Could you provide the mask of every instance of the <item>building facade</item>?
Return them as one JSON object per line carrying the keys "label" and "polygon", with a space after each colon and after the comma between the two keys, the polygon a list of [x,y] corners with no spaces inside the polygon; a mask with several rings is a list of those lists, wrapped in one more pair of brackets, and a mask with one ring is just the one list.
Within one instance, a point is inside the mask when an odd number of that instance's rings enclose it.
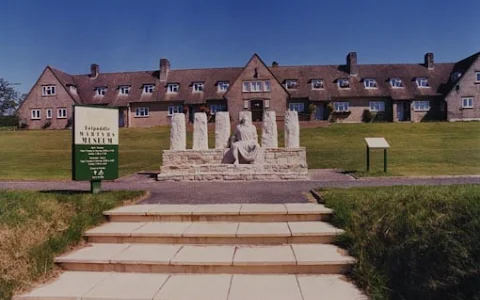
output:
{"label": "building facade", "polygon": [[337,122],[404,121],[418,122],[432,120],[460,121],[465,120],[480,120],[480,58],[480,52],[454,63],[435,63],[433,53],[425,54],[423,62],[418,64],[358,64],[356,52],[350,52],[343,65],[280,66],[275,61],[268,67],[256,53],[244,67],[193,69],[172,69],[168,60],[161,58],[158,69],[151,71],[112,73],[101,73],[98,64],[92,64],[89,74],[71,75],[47,65],[18,111],[22,123],[32,129],[63,129],[72,125],[72,105],[83,104],[119,107],[120,127],[144,127],[168,125],[173,113],[184,112],[189,120],[193,120],[193,113],[200,111],[207,112],[210,120],[214,120],[215,112],[228,110],[235,122],[240,111],[247,110],[252,112],[253,121],[261,121],[265,110],[275,110],[278,120],[283,120],[286,110],[298,110],[301,120],[321,120]]}

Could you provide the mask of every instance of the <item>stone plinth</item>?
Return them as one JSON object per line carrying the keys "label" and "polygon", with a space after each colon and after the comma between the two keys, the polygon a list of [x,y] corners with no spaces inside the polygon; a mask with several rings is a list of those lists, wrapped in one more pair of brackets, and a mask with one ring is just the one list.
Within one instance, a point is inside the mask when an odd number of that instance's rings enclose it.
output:
{"label": "stone plinth", "polygon": [[175,113],[172,117],[171,122],[170,145],[170,149],[173,150],[182,150],[186,149],[186,131],[185,114],[183,113]]}
{"label": "stone plinth", "polygon": [[220,149],[222,149],[228,147],[228,145],[231,133],[230,122],[230,117],[228,112],[216,112],[215,115],[215,148]]}
{"label": "stone plinth", "polygon": [[208,136],[207,117],[205,113],[203,112],[199,112],[194,114],[194,121],[193,144],[193,149],[196,150],[201,150],[208,149]]}

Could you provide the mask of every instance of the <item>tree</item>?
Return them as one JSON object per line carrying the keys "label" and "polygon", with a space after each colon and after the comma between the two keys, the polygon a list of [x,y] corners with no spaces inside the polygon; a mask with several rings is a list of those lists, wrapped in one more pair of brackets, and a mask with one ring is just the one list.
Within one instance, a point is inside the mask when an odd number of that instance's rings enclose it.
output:
{"label": "tree", "polygon": [[2,78],[0,78],[0,116],[12,114],[18,107],[25,97],[25,95],[20,95],[20,93],[14,89],[13,84],[10,83]]}

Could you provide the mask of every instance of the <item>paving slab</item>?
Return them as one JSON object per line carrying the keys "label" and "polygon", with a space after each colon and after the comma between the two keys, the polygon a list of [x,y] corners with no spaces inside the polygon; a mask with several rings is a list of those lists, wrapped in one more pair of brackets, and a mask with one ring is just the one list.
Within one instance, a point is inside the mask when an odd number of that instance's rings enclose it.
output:
{"label": "paving slab", "polygon": [[228,300],[302,300],[302,296],[299,289],[295,275],[234,275],[232,279]]}
{"label": "paving slab", "polygon": [[110,222],[104,224],[100,226],[89,230],[85,232],[85,236],[130,236],[132,232],[140,228],[146,224],[143,222]]}
{"label": "paving slab", "polygon": [[289,228],[293,236],[306,236],[329,235],[333,235],[333,236],[341,234],[345,231],[335,227],[328,223],[319,221],[314,221],[312,222],[288,222]]}
{"label": "paving slab", "polygon": [[158,204],[160,205],[156,205],[151,209],[147,212],[147,215],[161,215],[168,216],[177,215],[182,216],[191,215],[194,210],[195,210],[196,206],[197,205],[181,204]]}
{"label": "paving slab", "polygon": [[85,247],[62,256],[56,258],[55,261],[58,262],[88,262],[103,263],[107,263],[115,256],[127,249],[131,244],[100,244],[87,244]]}
{"label": "paving slab", "polygon": [[184,245],[171,261],[171,264],[178,265],[232,265],[233,258],[235,250],[235,246],[216,246],[188,245]]}
{"label": "paving slab", "polygon": [[14,299],[79,299],[106,278],[111,273],[103,272],[64,272],[56,279],[54,281],[41,286],[26,294],[14,297]]}
{"label": "paving slab", "polygon": [[147,212],[154,207],[155,207],[155,204],[139,204],[135,205],[131,205],[120,207],[110,210],[104,212],[105,215],[146,215],[146,211]]}
{"label": "paving slab", "polygon": [[233,265],[295,265],[296,263],[295,257],[291,248],[289,245],[261,246],[251,246],[238,246],[233,260]]}
{"label": "paving slab", "polygon": [[306,264],[311,265],[320,265],[336,263],[341,264],[348,264],[356,262],[352,257],[347,255],[346,251],[336,246],[328,244],[292,244],[291,246],[294,252],[298,265]]}
{"label": "paving slab", "polygon": [[117,300],[123,299],[128,300],[151,300],[160,289],[170,275],[165,274],[153,274],[131,273],[111,273],[111,275],[107,277],[84,296],[82,299],[89,300],[98,300],[102,299]]}
{"label": "paving slab", "polygon": [[209,222],[211,223],[205,222],[196,222],[191,225],[183,234],[184,237],[235,237],[240,223],[230,222]]}
{"label": "paving slab", "polygon": [[287,210],[287,214],[301,214],[314,213],[329,214],[333,212],[333,210],[324,206],[323,204],[309,203],[286,203],[285,206]]}
{"label": "paving slab", "polygon": [[366,300],[368,299],[355,285],[348,281],[346,277],[341,275],[297,275],[297,277],[304,300],[317,300],[321,299],[336,300]]}
{"label": "paving slab", "polygon": [[226,300],[230,286],[232,275],[226,274],[217,275],[203,274],[200,275],[182,274],[180,275],[171,275],[167,281],[154,298],[154,300],[190,300],[194,299],[217,300]]}
{"label": "paving slab", "polygon": [[237,234],[238,237],[256,237],[260,236],[277,237],[287,237],[291,236],[291,233],[287,223],[285,222],[274,222],[258,223],[254,222],[250,223],[246,222],[241,222],[238,227]]}
{"label": "paving slab", "polygon": [[139,264],[146,263],[169,264],[172,259],[175,255],[180,249],[182,245],[168,245],[146,244],[133,244],[124,251],[114,256],[111,260],[112,263],[127,263],[131,264],[135,263]]}
{"label": "paving slab", "polygon": [[240,215],[264,214],[268,215],[275,214],[287,214],[287,212],[286,208],[284,204],[242,204],[240,211]]}
{"label": "paving slab", "polygon": [[192,223],[188,222],[147,222],[145,225],[132,232],[131,237],[156,236],[177,237],[181,237],[184,232],[190,227]]}
{"label": "paving slab", "polygon": [[205,204],[203,205],[197,205],[192,214],[195,215],[238,215],[240,214],[241,204]]}

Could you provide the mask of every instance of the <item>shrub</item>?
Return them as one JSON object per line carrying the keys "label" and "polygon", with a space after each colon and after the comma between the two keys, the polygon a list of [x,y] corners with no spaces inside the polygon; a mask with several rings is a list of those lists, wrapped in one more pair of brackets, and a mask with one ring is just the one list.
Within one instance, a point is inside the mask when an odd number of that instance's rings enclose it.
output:
{"label": "shrub", "polygon": [[0,116],[0,127],[9,127],[18,126],[19,122],[19,121],[18,117],[14,115],[15,116]]}

